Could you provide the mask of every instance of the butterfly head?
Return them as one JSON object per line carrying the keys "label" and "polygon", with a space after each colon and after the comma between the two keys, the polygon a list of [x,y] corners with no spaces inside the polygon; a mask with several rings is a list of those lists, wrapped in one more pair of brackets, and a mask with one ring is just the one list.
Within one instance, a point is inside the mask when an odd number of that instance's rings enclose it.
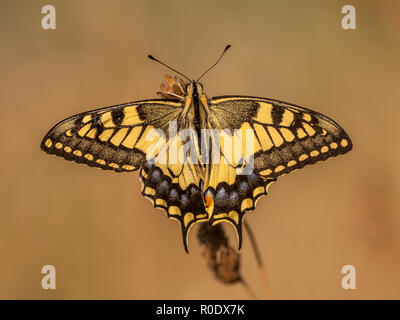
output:
{"label": "butterfly head", "polygon": [[197,93],[200,95],[203,93],[203,87],[202,83],[198,82],[194,83],[197,85],[195,86],[196,88]]}
{"label": "butterfly head", "polygon": [[194,82],[188,82],[186,85],[186,94],[192,96],[196,90],[196,83]]}
{"label": "butterfly head", "polygon": [[186,84],[186,91],[187,95],[193,96],[196,97],[201,96],[203,93],[203,84],[195,80],[192,81]]}

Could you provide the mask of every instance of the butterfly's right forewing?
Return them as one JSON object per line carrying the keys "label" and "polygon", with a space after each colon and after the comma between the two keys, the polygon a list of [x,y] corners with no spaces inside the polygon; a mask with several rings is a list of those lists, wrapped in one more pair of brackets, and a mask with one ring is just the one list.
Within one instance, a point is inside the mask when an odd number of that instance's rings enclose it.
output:
{"label": "butterfly's right forewing", "polygon": [[216,119],[226,127],[233,130],[238,128],[242,130],[249,129],[254,133],[254,161],[255,171],[265,178],[275,178],[314,163],[348,152],[352,149],[352,142],[344,130],[335,122],[326,116],[314,111],[298,106],[275,100],[262,98],[235,96],[216,97],[211,100],[210,109]]}

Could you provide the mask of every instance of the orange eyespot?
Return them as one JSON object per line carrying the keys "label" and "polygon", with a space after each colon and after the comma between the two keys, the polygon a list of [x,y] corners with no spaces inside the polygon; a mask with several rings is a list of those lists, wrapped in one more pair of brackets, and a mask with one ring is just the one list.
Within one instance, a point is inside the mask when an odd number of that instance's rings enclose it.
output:
{"label": "orange eyespot", "polygon": [[207,208],[211,206],[213,203],[213,197],[211,193],[209,191],[205,196],[205,205]]}

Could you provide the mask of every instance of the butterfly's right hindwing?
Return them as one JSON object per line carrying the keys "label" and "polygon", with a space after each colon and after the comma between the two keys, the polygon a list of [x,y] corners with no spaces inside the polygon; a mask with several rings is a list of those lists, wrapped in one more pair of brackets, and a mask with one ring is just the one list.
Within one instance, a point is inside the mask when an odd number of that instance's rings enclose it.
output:
{"label": "butterfly's right hindwing", "polygon": [[83,163],[87,165],[120,172],[137,170],[145,160],[148,150],[158,137],[153,136],[154,129],[162,130],[166,139],[168,139],[168,125],[170,121],[176,120],[182,110],[182,103],[171,100],[147,100],[119,105],[82,113],[63,120],[49,131],[41,143],[41,149],[48,153],[53,154],[78,163]]}

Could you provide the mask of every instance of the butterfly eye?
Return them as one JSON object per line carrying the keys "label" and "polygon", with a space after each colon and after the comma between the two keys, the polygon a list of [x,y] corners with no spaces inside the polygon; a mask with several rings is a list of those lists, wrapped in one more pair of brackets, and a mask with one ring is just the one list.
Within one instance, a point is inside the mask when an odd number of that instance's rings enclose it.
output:
{"label": "butterfly eye", "polygon": [[198,83],[198,84],[201,88],[203,91],[203,87],[202,83]]}

